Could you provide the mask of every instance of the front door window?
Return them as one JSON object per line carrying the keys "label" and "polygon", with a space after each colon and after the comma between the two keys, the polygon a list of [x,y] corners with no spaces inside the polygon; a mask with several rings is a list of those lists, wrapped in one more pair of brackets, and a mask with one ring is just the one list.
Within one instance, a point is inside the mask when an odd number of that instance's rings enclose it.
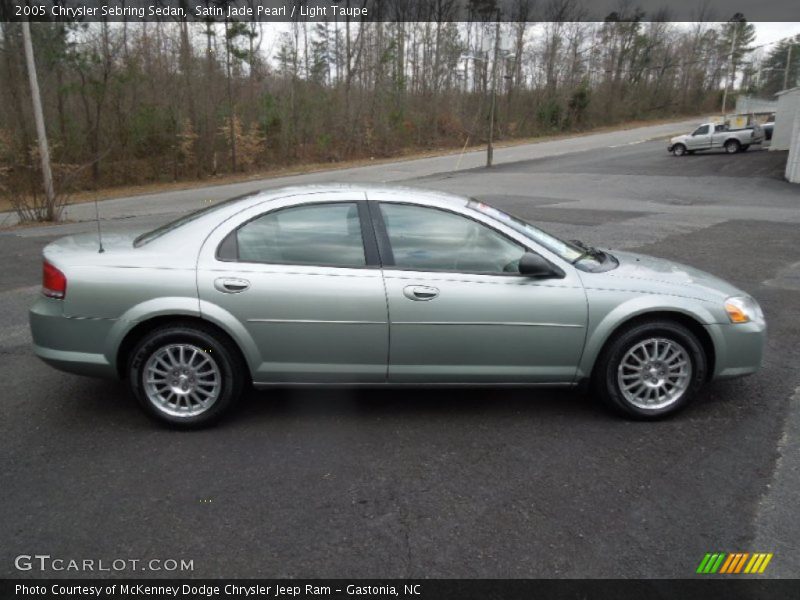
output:
{"label": "front door window", "polygon": [[500,233],[474,220],[439,209],[402,204],[385,203],[380,206],[394,257],[394,267],[400,269],[434,272],[438,271],[493,274],[518,273],[518,262],[527,249]]}

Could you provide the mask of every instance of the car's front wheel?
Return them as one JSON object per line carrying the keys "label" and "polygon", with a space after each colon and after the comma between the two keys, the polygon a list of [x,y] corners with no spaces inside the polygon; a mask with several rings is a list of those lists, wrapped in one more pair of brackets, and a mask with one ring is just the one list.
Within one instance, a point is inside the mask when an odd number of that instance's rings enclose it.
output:
{"label": "car's front wheel", "polygon": [[148,414],[169,425],[184,428],[195,428],[212,424],[222,417],[241,396],[244,380],[244,370],[237,352],[230,341],[217,334],[213,329],[197,324],[176,323],[155,329],[140,340],[131,354],[128,370],[128,381],[133,394]]}
{"label": "car's front wheel", "polygon": [[672,152],[674,156],[679,157],[685,155],[687,152],[687,147],[682,144],[677,144],[673,147]]}
{"label": "car's front wheel", "polygon": [[706,379],[707,361],[702,347],[696,336],[687,328],[677,322],[667,321],[650,321],[637,324],[624,330],[614,337],[602,353],[595,372],[594,383],[595,390],[607,405],[626,416],[639,419],[656,419],[672,414],[687,405]]}

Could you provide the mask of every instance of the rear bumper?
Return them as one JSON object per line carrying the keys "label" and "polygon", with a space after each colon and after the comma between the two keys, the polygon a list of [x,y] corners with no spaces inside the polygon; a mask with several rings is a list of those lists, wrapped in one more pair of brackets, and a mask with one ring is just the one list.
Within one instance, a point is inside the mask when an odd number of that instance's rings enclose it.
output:
{"label": "rear bumper", "polygon": [[705,325],[713,340],[715,348],[715,366],[711,378],[716,380],[732,378],[752,374],[756,372],[761,368],[767,336],[767,330],[766,323],[762,321],[743,324],[717,324]]}
{"label": "rear bumper", "polygon": [[62,301],[41,297],[34,304],[29,312],[29,320],[33,342],[34,354],[48,364],[60,370],[76,374],[96,377],[117,378],[117,373],[104,351],[109,332],[116,321],[109,319],[70,318],[63,315]]}
{"label": "rear bumper", "polygon": [[74,374],[93,377],[110,378],[116,378],[116,374],[113,368],[102,354],[94,354],[59,350],[33,345],[34,354],[49,365],[59,370]]}

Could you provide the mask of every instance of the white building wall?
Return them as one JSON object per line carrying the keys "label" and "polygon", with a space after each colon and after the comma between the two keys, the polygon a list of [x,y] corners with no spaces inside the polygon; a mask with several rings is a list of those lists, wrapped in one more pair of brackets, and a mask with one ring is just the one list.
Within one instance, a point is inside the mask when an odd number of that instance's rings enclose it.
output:
{"label": "white building wall", "polygon": [[736,100],[736,114],[748,114],[752,113],[761,114],[776,112],[778,102],[774,100],[770,100],[744,95],[739,95]]}
{"label": "white building wall", "polygon": [[794,88],[780,93],[779,93],[773,134],[770,146],[770,150],[787,150],[789,149],[795,122],[795,116],[800,109],[800,88]]}
{"label": "white building wall", "polygon": [[[800,103],[798,103],[794,116],[793,130],[791,138],[789,151],[785,174],[786,179],[793,183],[800,183]],[[795,95],[800,97],[800,94]]]}

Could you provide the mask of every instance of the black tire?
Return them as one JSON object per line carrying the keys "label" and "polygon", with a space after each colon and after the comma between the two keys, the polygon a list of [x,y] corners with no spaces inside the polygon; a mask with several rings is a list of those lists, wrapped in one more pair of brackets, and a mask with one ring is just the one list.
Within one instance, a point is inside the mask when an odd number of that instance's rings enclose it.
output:
{"label": "black tire", "polygon": [[679,157],[684,155],[687,153],[687,149],[685,145],[681,144],[675,144],[675,146],[673,146],[672,152],[674,156]]}
{"label": "black tire", "polygon": [[[230,340],[221,336],[211,327],[195,323],[178,322],[152,330],[140,340],[131,353],[127,369],[127,380],[129,388],[146,413],[157,420],[175,428],[190,429],[203,427],[218,422],[236,403],[242,394],[247,372],[238,350]],[[164,411],[179,409],[166,406],[160,408],[148,396],[144,380],[145,367],[153,355],[163,349],[182,345],[195,347],[207,353],[206,357],[200,354],[194,361],[206,360],[217,367],[213,377],[218,377],[218,392],[216,398],[208,408],[202,408],[198,405],[199,414],[185,415],[170,414]],[[189,410],[189,400],[185,409]]]}
{"label": "black tire", "polygon": [[[592,383],[595,392],[606,405],[623,416],[638,420],[654,420],[673,415],[689,404],[706,379],[707,371],[707,361],[703,348],[696,336],[684,326],[676,322],[667,320],[656,320],[637,323],[616,333],[606,345],[597,362]],[[683,393],[669,404],[658,408],[643,408],[632,403],[623,393],[618,380],[619,367],[627,352],[642,342],[653,338],[666,339],[679,344],[688,354],[691,364],[691,373]]]}
{"label": "black tire", "polygon": [[725,151],[729,154],[734,154],[739,152],[741,148],[741,145],[739,141],[734,139],[732,139],[725,142],[724,147]]}

